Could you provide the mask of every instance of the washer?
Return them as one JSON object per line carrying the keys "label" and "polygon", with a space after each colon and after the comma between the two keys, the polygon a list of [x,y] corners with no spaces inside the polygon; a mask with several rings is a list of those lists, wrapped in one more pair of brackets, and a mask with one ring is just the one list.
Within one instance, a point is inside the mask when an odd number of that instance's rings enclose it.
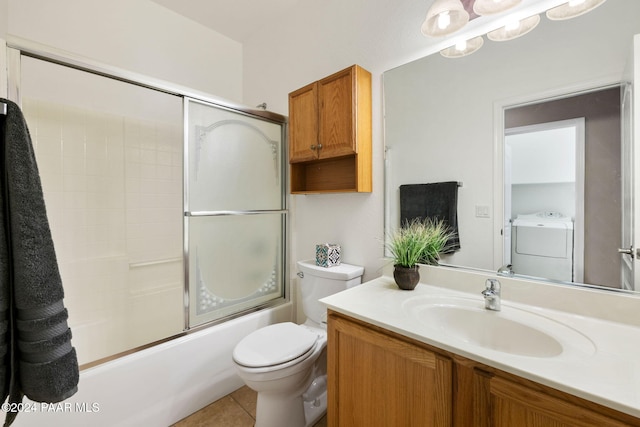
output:
{"label": "washer", "polygon": [[573,254],[574,250],[573,235],[574,226],[573,219],[558,212],[550,211],[545,211],[532,214],[520,214],[513,222],[512,227],[513,231],[512,242],[512,267],[515,273],[564,281],[573,281]]}

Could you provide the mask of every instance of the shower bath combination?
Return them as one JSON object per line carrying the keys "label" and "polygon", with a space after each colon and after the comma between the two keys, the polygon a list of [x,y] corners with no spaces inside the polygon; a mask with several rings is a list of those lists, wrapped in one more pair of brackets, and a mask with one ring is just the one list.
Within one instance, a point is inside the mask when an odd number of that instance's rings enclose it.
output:
{"label": "shower bath combination", "polygon": [[[29,124],[65,292],[65,301],[81,370],[79,391],[69,400],[71,404],[99,403],[100,413],[29,414],[20,421],[26,425],[128,425],[170,425],[242,386],[230,356],[238,341],[256,329],[293,318],[286,263],[288,216],[286,200],[286,117],[258,108],[248,108],[165,82],[75,56],[67,58],[57,50],[17,39],[6,44],[7,98],[20,105]],[[121,391],[125,389],[137,399],[121,399]],[[172,373],[158,377],[158,367]],[[260,189],[248,197],[252,186]]]}
{"label": "shower bath combination", "polygon": [[245,108],[214,100],[175,95],[175,90],[155,89],[122,76],[111,78],[54,63],[20,52],[21,103],[33,134],[53,236],[65,286],[65,295],[81,367],[93,366],[116,356],[181,334],[197,326],[216,323],[288,302],[285,250],[288,211],[286,206],[285,117],[270,112]]}

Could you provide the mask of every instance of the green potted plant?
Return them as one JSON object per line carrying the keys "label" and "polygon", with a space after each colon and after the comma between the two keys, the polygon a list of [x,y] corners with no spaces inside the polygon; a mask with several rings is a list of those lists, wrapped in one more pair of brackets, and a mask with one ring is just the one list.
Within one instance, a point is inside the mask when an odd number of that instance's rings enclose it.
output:
{"label": "green potted plant", "polygon": [[448,240],[454,235],[443,221],[430,219],[414,219],[403,226],[390,235],[386,246],[394,261],[394,279],[400,288],[406,290],[413,290],[419,281],[419,263],[431,265],[437,265],[441,253],[446,249]]}

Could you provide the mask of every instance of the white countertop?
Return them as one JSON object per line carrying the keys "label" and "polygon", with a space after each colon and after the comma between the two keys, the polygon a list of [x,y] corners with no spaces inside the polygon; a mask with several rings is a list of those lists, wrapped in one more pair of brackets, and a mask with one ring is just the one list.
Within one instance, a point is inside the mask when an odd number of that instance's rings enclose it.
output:
{"label": "white countertop", "polygon": [[[467,292],[450,287],[436,286],[422,282],[411,292],[398,289],[392,277],[383,276],[374,280],[320,300],[330,309],[484,364],[543,384],[640,418],[640,327],[636,324],[640,311],[630,310],[634,318],[630,323],[616,318],[591,317],[571,310],[565,311],[541,306],[536,298],[533,305],[523,303],[523,291],[515,291],[518,281],[514,279],[498,278],[502,284],[503,294],[502,304],[504,313],[519,312],[537,318],[543,318],[536,327],[541,330],[548,326],[550,334],[560,338],[565,350],[559,355],[550,357],[537,357],[518,355],[494,350],[477,345],[417,320],[415,310],[411,309],[417,302],[435,297],[447,297],[462,298],[483,308],[484,302],[480,293],[484,288],[484,280],[475,280],[463,287]],[[593,303],[593,292],[553,287],[537,288],[536,294],[546,293],[553,302],[552,306],[559,306],[558,299],[583,307]],[[640,298],[620,296],[622,304],[634,308]],[[571,296],[556,297],[555,292],[574,292]],[[426,281],[443,273],[439,271],[434,275],[422,274]],[[586,301],[581,301],[579,292],[586,292]],[[564,337],[561,332],[566,329],[569,333]],[[531,288],[524,282],[524,290]],[[512,293],[515,300],[507,299]]]}

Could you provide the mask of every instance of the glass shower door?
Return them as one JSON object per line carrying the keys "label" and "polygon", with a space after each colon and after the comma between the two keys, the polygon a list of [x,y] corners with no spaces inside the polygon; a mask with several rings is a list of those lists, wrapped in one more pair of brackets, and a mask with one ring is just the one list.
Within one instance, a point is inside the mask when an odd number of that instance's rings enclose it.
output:
{"label": "glass shower door", "polygon": [[20,60],[22,105],[32,136],[58,261],[65,289],[65,301],[80,365],[88,365],[181,333],[184,327],[183,206],[183,101],[181,97],[43,60],[22,56]]}
{"label": "glass shower door", "polygon": [[185,174],[185,248],[188,260],[187,281],[189,304],[187,327],[192,327],[208,322],[223,319],[280,301],[285,297],[285,235],[287,215],[284,189],[285,171],[283,164],[283,125],[256,117],[193,100],[185,100],[187,152]]}

